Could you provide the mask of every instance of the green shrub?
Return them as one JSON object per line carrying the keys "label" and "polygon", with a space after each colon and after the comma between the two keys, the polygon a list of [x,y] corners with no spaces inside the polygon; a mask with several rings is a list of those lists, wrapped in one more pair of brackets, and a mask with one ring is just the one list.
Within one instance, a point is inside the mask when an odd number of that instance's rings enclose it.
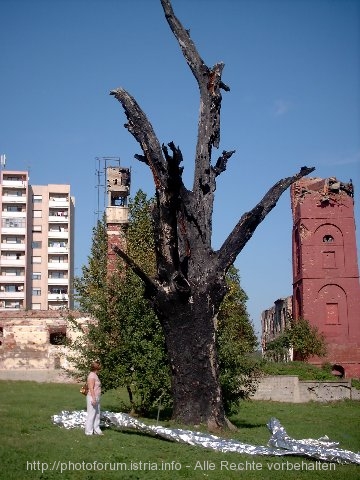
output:
{"label": "green shrub", "polygon": [[351,382],[352,387],[357,388],[355,389],[360,390],[360,379],[352,379]]}
{"label": "green shrub", "polygon": [[337,379],[331,373],[331,367],[329,364],[325,364],[320,368],[316,366],[306,363],[298,361],[282,363],[264,361],[262,365],[262,370],[265,375],[293,375],[298,376],[300,380],[332,380]]}

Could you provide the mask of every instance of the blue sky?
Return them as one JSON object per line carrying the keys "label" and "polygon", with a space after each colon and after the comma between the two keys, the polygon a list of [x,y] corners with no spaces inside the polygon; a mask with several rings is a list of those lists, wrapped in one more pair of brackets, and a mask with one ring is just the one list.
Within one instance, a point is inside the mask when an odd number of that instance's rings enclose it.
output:
{"label": "blue sky", "polygon": [[[97,167],[96,157],[120,157],[122,165],[132,168],[132,195],[141,187],[150,197],[154,192],[152,177],[145,166],[132,157],[141,150],[123,125],[126,120],[120,105],[108,92],[121,85],[134,96],[148,116],[161,142],[174,141],[182,150],[184,158],[184,178],[187,186],[191,187],[199,105],[197,85],[165,20],[159,0],[0,0],[0,86],[0,153],[6,154],[8,170],[29,170],[32,184],[69,183],[76,200],[76,273],[87,262],[98,203]],[[225,62],[223,80],[232,90],[223,94],[221,143],[219,151],[236,149],[226,172],[219,177],[215,201],[213,245],[218,248],[242,214],[253,207],[277,180],[295,173],[304,165],[317,167],[313,176],[325,177],[334,176],[343,181],[353,180],[355,187],[356,220],[359,233],[360,149],[360,1],[347,0],[173,0],[173,8],[194,41],[205,62],[210,66],[219,61]],[[277,299],[292,294],[291,251],[292,222],[289,195],[287,191],[238,257],[236,265],[240,270],[242,285],[249,297],[248,309],[257,331],[260,331],[260,313]]]}

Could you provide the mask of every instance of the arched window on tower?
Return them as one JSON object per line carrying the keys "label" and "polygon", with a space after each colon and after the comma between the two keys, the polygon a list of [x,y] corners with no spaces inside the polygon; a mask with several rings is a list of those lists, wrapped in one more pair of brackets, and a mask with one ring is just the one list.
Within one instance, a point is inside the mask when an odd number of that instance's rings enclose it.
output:
{"label": "arched window on tower", "polygon": [[327,234],[327,236],[326,234],[323,238],[323,243],[333,243],[334,241],[334,239],[332,235]]}

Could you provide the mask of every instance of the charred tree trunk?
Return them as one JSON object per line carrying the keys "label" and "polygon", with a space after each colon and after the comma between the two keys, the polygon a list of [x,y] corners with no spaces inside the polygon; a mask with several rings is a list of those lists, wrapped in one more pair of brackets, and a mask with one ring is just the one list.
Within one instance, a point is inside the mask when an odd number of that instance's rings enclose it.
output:
{"label": "charred tree trunk", "polygon": [[169,360],[172,374],[172,387],[174,403],[173,416],[178,421],[185,424],[207,424],[210,429],[215,430],[222,427],[225,421],[221,391],[218,379],[218,367],[217,356],[214,342],[215,336],[215,319],[213,313],[213,307],[210,302],[204,301],[204,297],[198,298],[198,293],[192,301],[185,304],[177,302],[169,304],[159,314],[163,327],[169,356]]}
{"label": "charred tree trunk", "polygon": [[121,87],[110,92],[123,106],[128,122],[125,126],[141,146],[143,154],[134,157],[150,166],[156,190],[156,205],[153,211],[157,272],[156,277],[151,278],[123,251],[114,246],[114,250],[144,282],[147,296],[158,316],[164,331],[172,373],[172,383],[174,403],[174,419],[187,424],[207,424],[210,429],[223,428],[226,424],[221,393],[215,344],[216,316],[226,292],[225,274],[261,222],[276,204],[282,193],[295,181],[314,170],[303,166],[300,172],[277,182],[251,211],[244,214],[219,250],[214,252],[211,245],[213,204],[217,178],[226,168],[227,162],[234,152],[224,150],[218,159],[212,164],[212,149],[220,145],[220,126],[221,90],[230,91],[221,78],[224,65],[220,63],[210,68],[205,65],[188,34],[174,14],[169,0],[161,0],[166,19],[199,86],[200,106],[193,187],[191,191],[186,189],[182,180],[182,153],[171,141],[167,146],[160,144],[150,122],[133,97]]}

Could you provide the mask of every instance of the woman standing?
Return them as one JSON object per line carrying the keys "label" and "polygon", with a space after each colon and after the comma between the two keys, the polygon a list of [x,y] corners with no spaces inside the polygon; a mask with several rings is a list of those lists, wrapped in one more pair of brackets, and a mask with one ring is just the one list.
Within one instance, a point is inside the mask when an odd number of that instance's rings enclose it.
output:
{"label": "woman standing", "polygon": [[95,434],[98,435],[104,435],[100,429],[100,405],[101,387],[101,383],[98,374],[101,368],[100,363],[96,361],[91,364],[91,370],[87,378],[88,392],[86,397],[87,403],[87,417],[85,427],[85,435],[91,435]]}

